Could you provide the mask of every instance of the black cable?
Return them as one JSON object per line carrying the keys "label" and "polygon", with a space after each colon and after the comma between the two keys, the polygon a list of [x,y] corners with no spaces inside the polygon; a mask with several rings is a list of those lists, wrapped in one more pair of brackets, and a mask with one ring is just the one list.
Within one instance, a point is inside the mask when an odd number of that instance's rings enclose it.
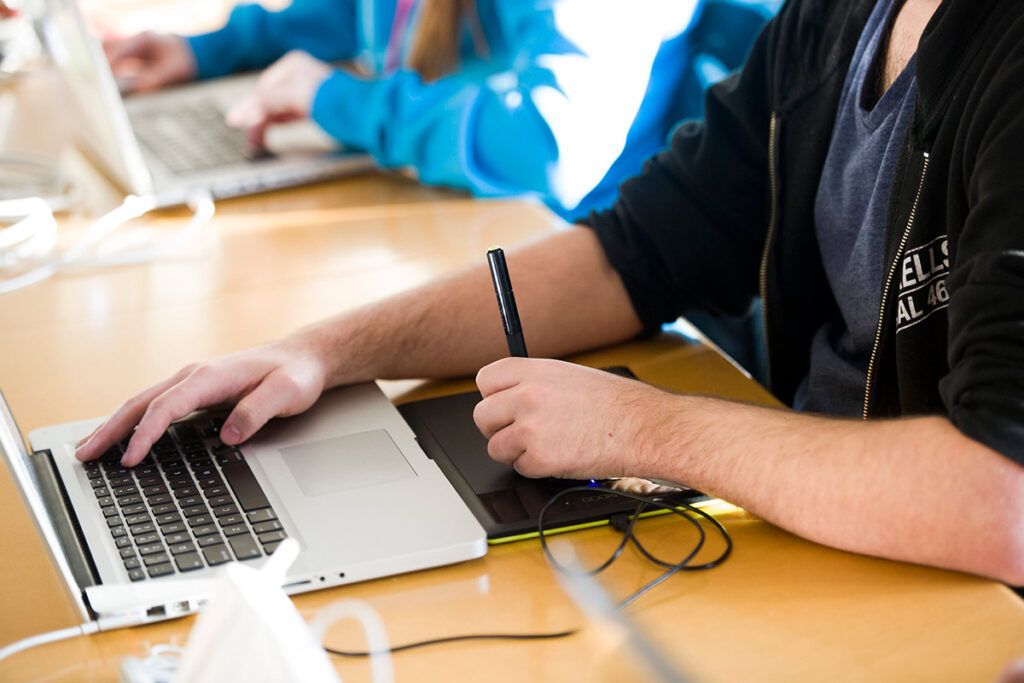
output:
{"label": "black cable", "polygon": [[395,653],[420,647],[459,641],[480,640],[533,640],[554,639],[567,637],[578,633],[578,628],[559,632],[538,634],[473,634],[445,637],[405,644],[400,646],[392,647],[387,650],[377,652],[363,651],[345,651],[324,647],[325,651],[331,654],[344,657],[363,658],[378,654]]}
{"label": "black cable", "polygon": [[[621,553],[626,543],[631,542],[648,559],[659,566],[666,568],[664,573],[625,598],[618,604],[618,609],[622,609],[650,590],[680,571],[693,571],[709,569],[723,563],[732,552],[732,541],[726,529],[712,516],[700,509],[684,503],[668,503],[658,498],[609,489],[608,493],[636,501],[638,505],[623,533],[623,538],[610,558],[595,569],[582,572],[586,576],[596,575],[608,567]],[[682,517],[698,531],[699,541],[681,562],[669,563],[655,557],[642,545],[633,532],[640,515],[646,507],[658,508]],[[565,489],[554,495],[542,509],[538,517],[538,528],[541,545],[547,559],[556,569],[566,574],[574,571],[560,564],[552,555],[547,543],[544,521],[547,511],[563,497],[575,493],[592,492],[593,488],[588,486],[578,486]],[[726,547],[719,556],[710,561],[700,565],[689,566],[689,562],[700,552],[706,542],[706,534],[699,522],[691,514],[709,521],[722,537]]]}
{"label": "black cable", "polygon": [[[667,570],[621,601],[616,608],[621,610],[652,589],[680,571],[695,571],[713,568],[725,561],[732,551],[732,540],[724,526],[708,513],[687,504],[668,503],[660,499],[616,490],[607,490],[611,494],[637,501],[638,506],[631,516],[615,515],[609,523],[622,534],[622,539],[610,557],[596,568],[579,573],[588,576],[593,576],[605,570],[620,556],[627,543],[631,542],[644,557]],[[647,550],[636,537],[634,531],[641,514],[647,507],[658,508],[680,516],[693,526],[699,534],[699,539],[695,546],[681,562],[670,563],[656,557]],[[477,640],[542,640],[563,638],[579,633],[579,628],[550,633],[512,634],[507,633],[489,634],[472,634],[444,637],[409,643],[378,652],[339,650],[324,646],[325,651],[336,656],[355,658],[365,658],[375,654],[396,653],[421,647],[453,642]],[[564,567],[553,556],[547,544],[548,532],[545,528],[545,516],[550,508],[563,497],[574,493],[593,492],[593,486],[577,486],[562,490],[550,499],[538,515],[538,531],[540,543],[545,556],[555,569],[563,573],[574,573],[571,569]],[[704,564],[690,566],[689,562],[699,553],[704,546],[707,536],[699,520],[694,518],[691,514],[709,521],[722,537],[726,547],[719,556]]]}

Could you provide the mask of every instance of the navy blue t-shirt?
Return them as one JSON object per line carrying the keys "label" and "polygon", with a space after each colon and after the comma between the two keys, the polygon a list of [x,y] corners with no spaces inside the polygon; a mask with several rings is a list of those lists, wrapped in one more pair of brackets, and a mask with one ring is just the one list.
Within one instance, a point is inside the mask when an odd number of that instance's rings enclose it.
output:
{"label": "navy blue t-shirt", "polygon": [[913,59],[880,99],[876,95],[892,16],[899,3],[894,0],[879,0],[860,38],[847,75],[830,146],[815,201],[815,225],[818,245],[827,277],[840,312],[819,329],[812,340],[809,372],[797,391],[794,402],[796,409],[838,415],[861,415],[867,369],[877,327],[884,270],[884,239],[889,196],[896,164],[918,93]]}

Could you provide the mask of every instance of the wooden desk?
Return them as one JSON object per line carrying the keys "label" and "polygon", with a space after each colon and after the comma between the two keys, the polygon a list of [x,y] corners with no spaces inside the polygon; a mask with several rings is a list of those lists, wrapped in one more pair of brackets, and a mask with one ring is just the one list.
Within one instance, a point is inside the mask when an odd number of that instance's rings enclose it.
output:
{"label": "wooden desk", "polygon": [[[482,259],[488,245],[516,242],[549,231],[555,223],[542,209],[518,202],[475,202],[455,194],[425,189],[397,176],[371,176],[220,203],[204,249],[192,256],[144,265],[68,274],[0,299],[0,383],[24,433],[37,427],[107,413],[128,395],[192,361],[280,336],[301,325]],[[721,514],[735,541],[734,557],[713,571],[675,577],[632,606],[628,612],[670,656],[702,680],[991,680],[1008,661],[1024,652],[1024,604],[1000,585],[963,575],[851,555],[813,545],[736,510]],[[582,625],[585,621],[558,586],[534,540],[494,548],[481,560],[299,596],[294,601],[305,617],[342,596],[367,599],[382,613],[392,643],[474,632],[546,632]],[[571,639],[532,643],[490,642],[444,645],[394,656],[397,680],[641,680],[642,676],[618,639],[590,627]],[[72,611],[6,472],[0,474],[0,644],[73,624]],[[0,680],[111,681],[123,655],[144,655],[152,644],[184,642],[191,618],[50,644],[17,655],[0,665]],[[708,350],[677,337],[667,336],[580,357],[588,364],[628,363],[643,379],[681,389],[770,402],[765,393]],[[622,597],[655,576],[659,571],[628,550],[605,580],[613,593]],[[582,557],[596,558],[610,548],[617,535],[606,527],[570,535]],[[683,525],[669,519],[643,521],[643,534],[669,556]],[[367,663],[343,659],[336,664],[345,681],[369,680]],[[355,632],[339,626],[328,637],[332,646],[358,648],[364,644]],[[153,218],[155,229],[171,229],[181,213]],[[387,383],[391,396],[407,396],[412,384]]]}

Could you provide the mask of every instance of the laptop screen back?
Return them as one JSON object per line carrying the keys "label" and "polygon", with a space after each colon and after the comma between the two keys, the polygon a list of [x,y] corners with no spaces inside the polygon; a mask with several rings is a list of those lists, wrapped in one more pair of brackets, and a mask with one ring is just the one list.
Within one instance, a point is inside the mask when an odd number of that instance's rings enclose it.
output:
{"label": "laptop screen back", "polygon": [[74,132],[87,153],[121,186],[140,196],[152,191],[151,181],[115,82],[99,42],[89,34],[76,0],[50,0],[46,4],[46,12],[40,23],[40,31],[48,51],[73,99],[72,105],[78,114]]}

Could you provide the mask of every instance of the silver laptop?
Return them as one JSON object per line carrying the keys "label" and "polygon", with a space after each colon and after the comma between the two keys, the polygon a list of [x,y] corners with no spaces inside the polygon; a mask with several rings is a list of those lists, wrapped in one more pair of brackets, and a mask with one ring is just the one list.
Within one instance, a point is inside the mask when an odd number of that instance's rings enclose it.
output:
{"label": "silver laptop", "polygon": [[77,116],[75,128],[82,151],[127,192],[154,198],[159,206],[182,204],[199,192],[217,198],[248,194],[373,169],[374,161],[366,154],[343,149],[311,120],[270,127],[266,152],[255,152],[242,133],[223,122],[226,111],[254,87],[256,76],[250,74],[192,83],[149,94],[121,97],[100,43],[89,34],[76,0],[46,0],[38,29],[58,70]]}
{"label": "silver laptop", "polygon": [[127,470],[118,464],[122,443],[95,462],[83,464],[74,459],[74,445],[100,422],[92,420],[38,429],[30,434],[31,450],[26,449],[8,406],[0,394],[0,451],[83,621],[103,630],[183,615],[196,610],[212,590],[212,579],[219,565],[236,560],[260,567],[284,538],[295,538],[302,550],[287,576],[284,591],[298,593],[482,557],[486,550],[486,533],[435,464],[421,451],[410,428],[376,384],[369,383],[328,391],[308,413],[270,422],[255,438],[238,448],[223,445],[217,436],[226,413],[201,412],[173,425],[138,467]]}

